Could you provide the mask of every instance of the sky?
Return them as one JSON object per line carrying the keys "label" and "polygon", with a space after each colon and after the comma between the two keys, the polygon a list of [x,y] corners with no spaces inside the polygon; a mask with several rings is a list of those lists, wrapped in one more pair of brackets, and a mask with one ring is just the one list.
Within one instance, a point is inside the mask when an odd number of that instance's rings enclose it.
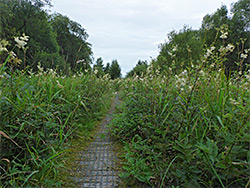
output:
{"label": "sky", "polygon": [[113,59],[116,59],[121,67],[123,77],[137,64],[138,60],[147,60],[149,63],[152,58],[156,58],[159,53],[159,44],[166,42],[168,33],[174,30],[178,31],[186,25],[195,29],[199,29],[201,25],[203,17],[207,14],[212,14],[223,5],[225,5],[230,9],[230,4],[238,0],[52,0],[52,4],[51,13],[57,12],[68,17],[72,20],[78,22],[87,32],[89,36],[87,41],[92,44],[92,52],[93,50],[95,60],[100,57],[104,60],[104,64],[111,63]]}

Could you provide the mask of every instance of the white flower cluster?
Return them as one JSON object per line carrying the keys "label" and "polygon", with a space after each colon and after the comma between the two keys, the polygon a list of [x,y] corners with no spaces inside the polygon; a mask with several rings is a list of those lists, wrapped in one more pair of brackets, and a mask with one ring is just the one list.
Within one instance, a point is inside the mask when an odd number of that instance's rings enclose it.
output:
{"label": "white flower cluster", "polygon": [[98,74],[98,70],[97,67],[94,71],[94,74],[97,75]]}
{"label": "white flower cluster", "polygon": [[111,79],[110,74],[105,74],[104,76],[103,74],[103,79],[106,80],[110,81],[109,80]]}
{"label": "white flower cluster", "polygon": [[223,39],[223,40],[228,38],[228,26],[226,25],[222,25],[220,28],[221,35],[220,38]]}
{"label": "white flower cluster", "polygon": [[205,60],[206,59],[212,55],[212,53],[215,49],[215,47],[213,46],[211,47],[209,48],[211,49],[207,49],[207,51],[205,55],[204,56]]}
{"label": "white flower cluster", "polygon": [[54,77],[58,76],[57,75],[56,71],[52,69],[47,69],[47,73],[48,75],[52,75]]}
{"label": "white flower cluster", "polygon": [[0,53],[3,52],[8,52],[8,49],[5,47],[8,46],[9,43],[7,43],[9,42],[5,40],[1,40],[0,43]]}
{"label": "white flower cluster", "polygon": [[45,71],[43,67],[42,68],[40,61],[37,66],[38,70],[38,74],[35,76],[41,76],[45,74],[50,75],[52,75],[52,77],[58,77],[58,76],[55,70],[51,69],[47,69],[47,71]]}
{"label": "white flower cluster", "polygon": [[241,53],[241,58],[243,59],[247,59],[248,55],[248,54],[250,51],[250,49],[245,49],[243,53]]}
{"label": "white flower cluster", "polygon": [[221,31],[222,34],[221,34],[220,38],[223,39],[227,39],[228,35],[228,32]]}
{"label": "white flower cluster", "polygon": [[27,36],[24,34],[20,37],[14,37],[15,42],[17,43],[16,46],[20,49],[26,50],[25,49],[25,44],[26,46],[28,39],[29,41],[29,36]]}
{"label": "white flower cluster", "polygon": [[40,61],[37,66],[38,70],[38,76],[43,74],[44,72],[44,68],[42,67]]}
{"label": "white flower cluster", "polygon": [[233,44],[229,44],[225,47],[221,47],[219,50],[219,52],[223,53],[224,54],[228,53],[229,51],[229,53],[233,52],[233,51],[235,47]]}
{"label": "white flower cluster", "polygon": [[188,74],[187,75],[187,70],[184,70],[183,72],[178,75],[175,75],[176,81],[177,82],[175,82],[177,87],[180,88],[181,91],[184,91],[184,87],[185,87],[187,83],[185,82],[187,82],[187,78]]}

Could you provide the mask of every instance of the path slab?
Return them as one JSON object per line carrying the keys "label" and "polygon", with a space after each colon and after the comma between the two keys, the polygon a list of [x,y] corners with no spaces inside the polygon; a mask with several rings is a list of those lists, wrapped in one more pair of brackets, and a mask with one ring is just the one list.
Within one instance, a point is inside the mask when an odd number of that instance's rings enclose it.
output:
{"label": "path slab", "polygon": [[113,146],[114,144],[109,135],[107,126],[111,120],[111,115],[115,108],[115,104],[119,102],[117,94],[113,102],[111,109],[109,113],[102,122],[100,129],[97,134],[93,142],[89,146],[87,150],[78,152],[81,154],[81,159],[77,163],[79,164],[78,173],[81,177],[76,177],[73,179],[81,185],[76,187],[87,188],[114,188],[118,187],[119,179],[118,172],[116,169],[116,164],[117,158]]}

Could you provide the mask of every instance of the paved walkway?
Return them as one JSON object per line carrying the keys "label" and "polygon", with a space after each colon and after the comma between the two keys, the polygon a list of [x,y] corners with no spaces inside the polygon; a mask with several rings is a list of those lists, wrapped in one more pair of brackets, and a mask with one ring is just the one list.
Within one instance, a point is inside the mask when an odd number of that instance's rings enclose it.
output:
{"label": "paved walkway", "polygon": [[113,144],[111,139],[108,134],[108,130],[107,126],[111,120],[111,115],[113,112],[117,103],[119,103],[118,95],[117,95],[113,102],[111,109],[109,113],[102,122],[101,127],[96,137],[87,150],[80,152],[82,159],[78,162],[80,168],[77,170],[81,173],[81,178],[78,177],[74,179],[80,184],[76,187],[89,188],[113,188],[118,187],[119,178],[118,173],[115,166],[115,162],[117,161],[117,157],[113,151]]}

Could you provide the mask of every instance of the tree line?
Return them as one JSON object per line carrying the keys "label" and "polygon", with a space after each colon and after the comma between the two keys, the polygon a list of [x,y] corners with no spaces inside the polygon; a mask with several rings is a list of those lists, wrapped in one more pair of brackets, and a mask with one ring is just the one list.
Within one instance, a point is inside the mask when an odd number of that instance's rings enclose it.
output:
{"label": "tree line", "polygon": [[[27,68],[37,71],[37,66],[39,61],[45,69],[53,69],[62,74],[68,74],[71,72],[77,72],[83,70],[90,70],[94,60],[91,45],[87,40],[88,38],[88,34],[85,29],[78,23],[59,13],[49,14],[49,10],[51,7],[51,0],[0,0],[0,39],[3,40],[8,41],[9,48],[13,50],[23,62],[17,68],[23,70]],[[15,44],[13,38],[18,36],[22,36],[23,33],[29,37],[28,46],[25,50],[25,53],[19,53],[18,49],[14,48]],[[105,72],[113,74],[112,78],[116,78],[121,76],[121,73],[114,73],[111,71],[119,72],[120,67],[116,59],[110,67],[110,70]],[[0,51],[0,63],[4,62],[8,54]]]}
{"label": "tree line", "polygon": [[[231,5],[230,12],[227,7],[228,6],[223,5],[219,8],[214,13],[204,16],[200,29],[193,29],[186,25],[179,31],[174,30],[169,33],[167,42],[163,43],[159,45],[159,54],[156,59],[153,59],[151,63],[155,67],[161,72],[164,72],[170,68],[174,74],[178,74],[188,68],[201,64],[201,60],[210,52],[206,49],[216,50],[215,49],[225,52],[225,58],[223,63],[225,72],[227,76],[232,75],[234,72],[241,73],[249,69],[250,64],[250,60],[248,53],[250,50],[250,5],[249,0],[239,0]],[[141,75],[146,73],[147,68],[146,64],[142,65],[139,61],[132,71],[130,71],[126,76]],[[216,63],[217,60],[213,58],[207,58],[207,66]],[[220,67],[215,66],[215,69]]]}

